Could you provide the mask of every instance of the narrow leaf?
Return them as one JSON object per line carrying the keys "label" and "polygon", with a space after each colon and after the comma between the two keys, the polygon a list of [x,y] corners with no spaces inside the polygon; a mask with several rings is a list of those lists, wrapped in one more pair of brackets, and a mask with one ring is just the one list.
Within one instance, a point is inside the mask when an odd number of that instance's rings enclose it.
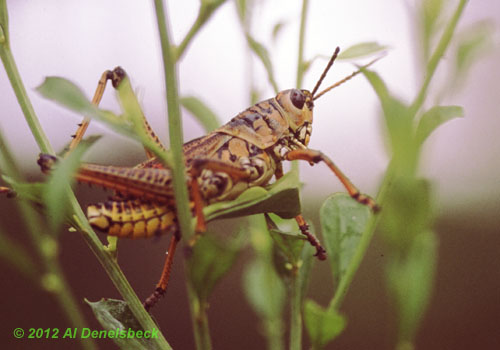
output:
{"label": "narrow leaf", "polygon": [[64,217],[68,214],[67,209],[70,208],[68,194],[71,186],[75,181],[73,176],[80,164],[80,160],[83,155],[93,143],[99,139],[99,136],[94,136],[80,142],[77,148],[66,158],[58,163],[56,167],[51,174],[44,192],[43,193],[43,201],[47,208],[47,212],[52,231],[54,233],[58,232],[58,229],[64,220]]}
{"label": "narrow leaf", "polygon": [[308,299],[305,303],[304,308],[304,320],[307,331],[312,344],[312,349],[321,349],[342,332],[346,325],[346,321],[345,318],[334,310],[327,309],[323,308],[313,301]]}
{"label": "narrow leaf", "polygon": [[375,53],[383,51],[387,49],[387,46],[381,45],[376,42],[363,42],[365,43],[360,43],[352,46],[344,50],[338,55],[338,59],[344,60],[348,60],[362,57],[374,54]]}
{"label": "narrow leaf", "polygon": [[204,234],[202,238],[198,240],[188,260],[188,276],[195,292],[200,300],[207,301],[215,285],[229,270],[234,263],[238,255],[240,249],[242,245],[240,240],[231,239],[231,245],[228,241],[223,242],[209,234]]}
{"label": "narrow leaf", "polygon": [[293,172],[289,172],[275,183],[266,189],[259,187],[253,187],[247,190],[234,200],[216,203],[204,208],[204,213],[207,220],[213,220],[217,218],[224,218],[244,216],[262,213],[274,213],[283,218],[293,218],[300,213],[300,202],[297,176]]}
{"label": "narrow leaf", "polygon": [[416,139],[419,144],[422,144],[433,131],[446,122],[455,118],[462,117],[464,116],[463,108],[459,106],[436,106],[431,108],[431,109],[424,113],[418,124],[416,132]]}
{"label": "narrow leaf", "polygon": [[244,282],[247,298],[254,309],[262,318],[271,319],[279,319],[284,305],[286,292],[285,291],[285,287],[276,272],[261,260],[255,260],[246,270],[244,276]]}
{"label": "narrow leaf", "polygon": [[274,76],[273,67],[268,51],[262,44],[258,42],[248,34],[246,36],[248,44],[250,48],[257,56],[260,60],[264,66],[268,75],[268,79],[276,92],[279,90],[276,82]]}
{"label": "narrow leaf", "polygon": [[113,339],[114,342],[122,349],[140,350],[147,349],[153,350],[158,349],[155,342],[151,340],[157,338],[159,333],[159,329],[155,328],[154,329],[144,330],[129,308],[126,302],[120,300],[108,299],[102,299],[97,302],[92,302],[85,300],[92,310],[97,319],[104,329],[108,331],[108,337]]}
{"label": "narrow leaf", "polygon": [[[296,220],[284,220],[274,215],[273,216],[265,214],[265,217],[269,232],[274,242],[274,246],[276,251],[275,265],[278,272],[282,275],[288,277],[296,275],[301,265],[301,253],[306,239],[304,235],[301,234],[295,221]],[[293,230],[291,233],[289,229],[283,230],[275,224],[276,221],[281,221],[281,223],[292,224]]]}
{"label": "narrow leaf", "polygon": [[359,241],[371,214],[368,208],[352,199],[349,195],[343,193],[339,193],[331,196],[324,202],[320,210],[320,218],[323,236],[325,241],[326,249],[330,257],[329,261],[331,265],[334,279],[337,285],[344,275],[357,249]]}
{"label": "narrow leaf", "polygon": [[272,40],[275,41],[279,38],[278,37],[282,31],[286,24],[286,22],[280,21],[281,22],[277,22],[273,27],[272,32]]}
{"label": "narrow leaf", "polygon": [[94,118],[101,121],[116,131],[127,136],[135,139],[136,137],[129,122],[117,116],[109,111],[99,109],[89,101],[82,91],[73,83],[66,79],[58,77],[47,77],[43,83],[36,90],[44,97],[50,100],[52,100],[73,111],[82,115]]}
{"label": "narrow leaf", "polygon": [[494,24],[490,21],[482,21],[475,24],[461,33],[457,50],[455,73],[458,78],[465,76],[472,65],[478,58],[489,49],[493,47]]}
{"label": "narrow leaf", "polygon": [[218,128],[221,124],[220,120],[214,112],[204,103],[199,99],[192,96],[180,98],[181,105],[189,111],[200,123],[204,128],[207,133],[212,131]]}
{"label": "narrow leaf", "polygon": [[434,232],[426,231],[417,235],[413,241],[408,252],[407,256],[401,259],[393,259],[387,266],[388,285],[394,296],[397,303],[400,316],[399,327],[400,335],[400,339],[413,339],[418,329],[418,326],[429,302],[431,292],[435,274],[437,254],[437,238]]}

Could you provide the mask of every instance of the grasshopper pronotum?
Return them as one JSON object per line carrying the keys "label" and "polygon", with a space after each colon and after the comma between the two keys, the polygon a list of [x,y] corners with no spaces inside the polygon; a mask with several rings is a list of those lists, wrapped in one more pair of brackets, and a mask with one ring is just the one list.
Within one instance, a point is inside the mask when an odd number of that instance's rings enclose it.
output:
{"label": "grasshopper pronotum", "polygon": [[[274,175],[277,180],[283,176],[282,161],[305,160],[312,164],[323,161],[340,180],[352,198],[376,211],[380,209],[372,198],[361,193],[329,158],[320,152],[307,148],[311,136],[314,101],[328,91],[356,75],[360,70],[317,94],[318,88],[339,53],[337,48],[320,78],[312,91],[295,89],[281,91],[273,98],[257,103],[239,114],[224,125],[209,134],[186,143],[183,148],[187,171],[187,180],[192,208],[197,220],[196,230],[201,233],[206,229],[202,209],[206,204],[235,198],[249,187],[266,185]],[[175,205],[170,172],[146,149],[148,160],[132,168],[86,164],[81,165],[76,176],[80,182],[99,185],[114,190],[117,194],[106,201],[87,207],[87,216],[92,226],[110,235],[128,238],[141,238],[172,231],[172,235],[162,275],[154,292],[143,304],[148,311],[166,291],[175,250],[181,236],[175,213]],[[103,72],[92,102],[96,105],[100,102],[107,80],[111,80],[116,89],[126,73],[118,67],[111,71]],[[308,230],[308,226],[301,214],[295,217],[301,231],[316,249],[316,256],[321,260],[326,259],[326,252],[317,239]],[[44,172],[50,170],[56,159],[51,156],[42,154],[38,162]],[[86,118],[79,127],[69,148],[73,149],[81,139],[89,123]],[[165,149],[144,117],[144,126],[151,139]]]}

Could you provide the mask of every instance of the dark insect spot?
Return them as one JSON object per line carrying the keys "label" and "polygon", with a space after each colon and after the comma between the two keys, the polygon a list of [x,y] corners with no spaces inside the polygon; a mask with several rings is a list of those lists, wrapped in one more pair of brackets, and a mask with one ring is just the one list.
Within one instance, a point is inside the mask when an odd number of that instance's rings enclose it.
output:
{"label": "dark insect spot", "polygon": [[296,89],[295,89],[291,91],[290,96],[291,101],[294,106],[299,109],[302,109],[305,103],[306,97],[300,90]]}

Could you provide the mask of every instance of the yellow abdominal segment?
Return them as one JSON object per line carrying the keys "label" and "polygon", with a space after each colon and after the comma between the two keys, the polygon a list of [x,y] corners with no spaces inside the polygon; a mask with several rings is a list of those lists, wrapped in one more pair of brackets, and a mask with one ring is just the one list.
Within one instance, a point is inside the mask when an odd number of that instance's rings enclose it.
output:
{"label": "yellow abdominal segment", "polygon": [[109,200],[103,203],[91,205],[87,208],[87,216],[91,225],[96,228],[110,235],[125,238],[148,238],[154,235],[165,233],[176,228],[177,220],[174,212],[169,206],[143,201],[138,199],[134,200],[119,201]]}

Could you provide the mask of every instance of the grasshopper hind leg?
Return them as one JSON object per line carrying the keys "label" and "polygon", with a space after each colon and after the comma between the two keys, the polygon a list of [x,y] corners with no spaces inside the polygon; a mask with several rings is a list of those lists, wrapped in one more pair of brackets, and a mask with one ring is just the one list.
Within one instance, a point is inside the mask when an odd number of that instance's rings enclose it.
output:
{"label": "grasshopper hind leg", "polygon": [[180,239],[180,232],[177,230],[171,238],[170,244],[167,252],[163,269],[159,282],[158,282],[154,291],[143,303],[144,308],[149,312],[154,305],[158,302],[160,298],[164,296],[166,292],[169,280],[175,252],[178,243]]}

